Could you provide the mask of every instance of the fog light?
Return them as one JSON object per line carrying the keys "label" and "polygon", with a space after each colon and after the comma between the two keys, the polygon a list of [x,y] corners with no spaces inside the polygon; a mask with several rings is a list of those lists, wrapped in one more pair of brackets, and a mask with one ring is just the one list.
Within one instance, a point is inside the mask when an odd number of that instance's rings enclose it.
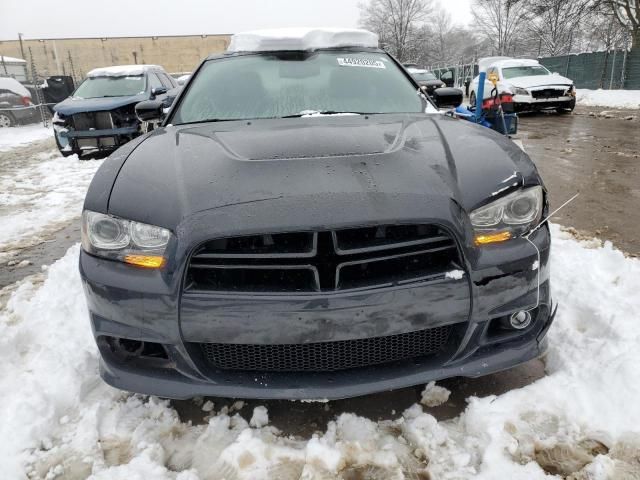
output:
{"label": "fog light", "polygon": [[135,355],[140,355],[144,347],[144,342],[133,340],[119,338],[116,341],[119,348],[124,351],[130,354]]}
{"label": "fog light", "polygon": [[529,312],[525,311],[519,311],[512,314],[510,318],[510,324],[512,328],[517,329],[525,329],[531,324],[532,318]]}

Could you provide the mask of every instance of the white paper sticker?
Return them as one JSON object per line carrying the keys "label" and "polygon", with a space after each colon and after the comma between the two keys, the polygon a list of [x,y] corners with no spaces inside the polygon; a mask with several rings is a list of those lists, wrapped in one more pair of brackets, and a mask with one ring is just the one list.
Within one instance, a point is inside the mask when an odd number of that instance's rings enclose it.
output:
{"label": "white paper sticker", "polygon": [[350,57],[346,58],[338,57],[337,61],[340,66],[361,67],[372,68],[376,68],[385,69],[386,67],[382,61],[369,59],[365,58],[356,58]]}

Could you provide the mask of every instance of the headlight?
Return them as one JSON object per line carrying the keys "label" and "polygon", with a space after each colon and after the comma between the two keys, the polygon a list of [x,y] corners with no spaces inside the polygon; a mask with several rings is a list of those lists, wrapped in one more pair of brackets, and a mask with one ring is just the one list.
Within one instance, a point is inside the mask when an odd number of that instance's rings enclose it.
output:
{"label": "headlight", "polygon": [[123,219],[117,217],[94,212],[88,210],[83,212],[82,225],[82,246],[85,251],[90,254],[139,266],[151,268],[161,268],[165,262],[164,254],[171,235],[169,230],[159,227]]}
{"label": "headlight", "polygon": [[523,95],[528,96],[530,95],[529,91],[523,88],[517,87],[513,87],[514,96],[515,95]]}
{"label": "headlight", "polygon": [[564,92],[564,96],[575,96],[575,87],[576,86],[572,85]]}
{"label": "headlight", "polygon": [[503,241],[523,234],[539,223],[542,213],[543,201],[542,186],[533,187],[516,191],[475,210],[469,215],[475,232],[475,244],[480,245]]}
{"label": "headlight", "polygon": [[61,115],[57,112],[55,112],[52,119],[52,124],[57,125],[65,125],[66,121],[65,117]]}

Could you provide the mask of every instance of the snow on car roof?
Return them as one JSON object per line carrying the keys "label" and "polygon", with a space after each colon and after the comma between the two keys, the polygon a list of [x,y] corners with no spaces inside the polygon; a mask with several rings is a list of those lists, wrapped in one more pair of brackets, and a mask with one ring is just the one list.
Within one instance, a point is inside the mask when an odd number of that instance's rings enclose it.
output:
{"label": "snow on car roof", "polygon": [[147,71],[154,70],[161,70],[161,67],[157,65],[121,65],[119,66],[102,67],[94,69],[88,72],[87,77],[110,76],[130,76],[141,75]]}
{"label": "snow on car roof", "polygon": [[26,65],[26,60],[18,58],[5,56],[0,56],[0,63],[4,62],[7,63],[25,63]]}
{"label": "snow on car roof", "polygon": [[302,50],[310,50],[322,48],[331,48],[351,46],[378,48],[378,36],[371,32],[359,29],[323,28],[285,28],[281,29],[258,30],[239,33],[234,35],[227,50],[228,52]]}
{"label": "snow on car roof", "polygon": [[540,64],[537,60],[529,59],[508,59],[510,60],[505,60],[497,62],[493,65],[500,67],[508,67],[529,66],[535,66]]}
{"label": "snow on car roof", "polygon": [[18,95],[31,98],[30,92],[19,82],[13,78],[5,77],[0,77],[0,89],[10,91]]}

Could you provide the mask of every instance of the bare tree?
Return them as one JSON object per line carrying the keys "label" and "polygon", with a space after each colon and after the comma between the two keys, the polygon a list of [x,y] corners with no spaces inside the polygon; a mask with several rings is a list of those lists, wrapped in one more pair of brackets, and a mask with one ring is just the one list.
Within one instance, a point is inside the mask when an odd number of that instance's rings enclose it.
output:
{"label": "bare tree", "polygon": [[632,38],[632,49],[640,48],[640,0],[608,0],[609,4],[620,23],[630,31]]}
{"label": "bare tree", "polygon": [[578,51],[607,51],[617,49],[628,49],[631,38],[630,31],[617,20],[615,15],[611,10],[609,4],[600,4],[597,9],[586,16],[581,25],[582,35],[581,41],[577,47]]}
{"label": "bare tree", "polygon": [[527,17],[527,10],[524,2],[516,2],[512,0],[475,0],[475,7],[472,13],[476,26],[483,36],[492,44],[495,54],[500,55],[512,55],[517,53],[517,39],[522,35],[524,23]]}
{"label": "bare tree", "polygon": [[417,49],[420,38],[420,34],[424,32],[421,28],[432,10],[432,0],[372,0],[365,4],[360,4],[361,17],[360,22],[363,27],[375,32],[379,35],[380,40],[387,50],[401,61],[409,60],[409,54]]}
{"label": "bare tree", "polygon": [[569,53],[577,42],[581,23],[592,9],[592,0],[535,0],[526,2],[530,15],[526,26],[533,34],[538,43],[538,56],[554,56]]}

